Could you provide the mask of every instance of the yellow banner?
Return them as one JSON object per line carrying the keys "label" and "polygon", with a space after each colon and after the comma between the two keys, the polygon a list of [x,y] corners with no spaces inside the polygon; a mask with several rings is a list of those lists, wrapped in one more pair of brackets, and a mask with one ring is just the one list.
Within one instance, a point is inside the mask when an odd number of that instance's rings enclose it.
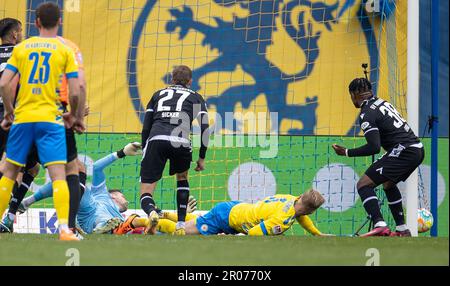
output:
{"label": "yellow banner", "polygon": [[[284,134],[350,135],[358,113],[351,103],[348,93],[348,83],[356,77],[363,77],[362,63],[369,63],[370,76],[380,96],[391,100],[399,107],[405,106],[403,97],[406,87],[406,1],[398,1],[395,11],[387,16],[358,1],[279,1],[176,0],[170,1],[137,0],[133,1],[109,0],[63,0],[63,36],[78,44],[83,54],[88,86],[88,101],[92,112],[88,119],[89,132],[140,132],[142,112],[153,93],[165,86],[166,75],[178,64],[189,65],[193,70],[193,88],[205,97],[212,117],[217,113],[224,118],[227,112],[243,113],[254,112],[278,112],[278,122],[268,119],[264,128]],[[0,17],[17,17],[28,26],[26,14],[30,1],[2,0],[0,6]],[[244,122],[241,127],[247,132],[254,131],[252,125]]]}

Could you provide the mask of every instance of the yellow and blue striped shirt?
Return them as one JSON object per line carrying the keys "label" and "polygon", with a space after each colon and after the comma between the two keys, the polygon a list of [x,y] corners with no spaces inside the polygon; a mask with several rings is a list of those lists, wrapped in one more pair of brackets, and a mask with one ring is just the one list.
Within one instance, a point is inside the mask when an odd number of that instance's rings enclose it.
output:
{"label": "yellow and blue striped shirt", "polygon": [[281,234],[290,228],[296,220],[300,223],[300,225],[313,235],[319,235],[320,231],[316,228],[308,216],[301,216],[297,218],[295,216],[294,202],[299,198],[291,195],[273,195],[275,196],[268,197],[254,204],[246,203],[242,203],[238,204],[231,209],[229,217],[229,223],[232,228],[241,233],[245,233],[249,235],[276,235]]}
{"label": "yellow and blue striped shirt", "polygon": [[57,38],[33,37],[24,41],[15,47],[11,57],[8,61],[6,68],[12,71],[20,74],[20,88],[16,102],[14,123],[44,122],[61,123],[61,118],[62,110],[59,95],[59,89],[64,75],[68,78],[78,78],[78,66],[73,50]]}

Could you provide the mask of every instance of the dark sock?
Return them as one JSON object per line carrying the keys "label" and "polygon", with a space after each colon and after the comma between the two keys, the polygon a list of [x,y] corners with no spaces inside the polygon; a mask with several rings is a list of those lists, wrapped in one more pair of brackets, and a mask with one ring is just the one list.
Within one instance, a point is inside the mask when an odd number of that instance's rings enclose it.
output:
{"label": "dark sock", "polygon": [[182,180],[184,181],[177,181],[177,207],[178,221],[180,222],[184,222],[186,217],[188,200],[189,198],[189,184],[187,180]]}
{"label": "dark sock", "polygon": [[9,205],[9,213],[14,214],[16,214],[20,204],[28,191],[34,179],[33,175],[32,177],[27,171],[23,175],[22,182],[20,186],[21,187],[16,188],[17,184],[17,181],[13,190],[13,194]]}
{"label": "dark sock", "polygon": [[80,197],[81,199],[85,191],[86,181],[87,177],[86,173],[82,172],[79,173],[80,190]]}
{"label": "dark sock", "polygon": [[406,224],[405,223],[405,219],[402,204],[402,197],[400,192],[397,186],[392,187],[394,188],[388,189],[383,190],[385,191],[388,202],[388,204],[392,214],[397,226]]}
{"label": "dark sock", "polygon": [[152,211],[156,209],[154,200],[151,194],[147,193],[143,193],[145,194],[142,194],[140,199],[141,205],[141,207],[148,216]]}
{"label": "dark sock", "polygon": [[363,203],[364,208],[371,218],[374,224],[378,223],[380,221],[384,221],[381,212],[377,196],[373,188],[366,186],[363,187],[357,190],[360,196]]}
{"label": "dark sock", "polygon": [[80,187],[79,176],[77,175],[68,175],[66,178],[69,189],[70,196],[69,213],[69,217],[68,224],[69,228],[73,228],[75,227],[76,217],[79,207],[81,197],[80,194]]}

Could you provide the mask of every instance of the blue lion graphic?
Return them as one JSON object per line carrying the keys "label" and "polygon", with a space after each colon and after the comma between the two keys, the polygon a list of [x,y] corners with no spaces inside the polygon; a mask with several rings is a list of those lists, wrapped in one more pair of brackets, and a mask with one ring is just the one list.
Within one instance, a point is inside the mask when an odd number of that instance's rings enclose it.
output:
{"label": "blue lion graphic", "polygon": [[[249,10],[248,17],[241,18],[234,16],[233,22],[228,22],[216,17],[217,27],[210,26],[195,20],[192,9],[185,5],[182,9],[172,8],[170,12],[174,19],[166,24],[166,31],[172,33],[178,28],[180,41],[184,38],[191,29],[204,35],[203,45],[208,45],[212,49],[217,49],[220,54],[217,58],[200,67],[193,70],[193,80],[192,89],[197,90],[202,89],[198,79],[211,72],[234,71],[238,65],[242,66],[243,71],[252,77],[256,83],[232,86],[216,97],[209,97],[207,101],[209,106],[214,105],[223,119],[226,112],[233,112],[235,104],[240,102],[244,108],[248,108],[251,102],[260,94],[264,94],[266,98],[270,112],[278,112],[278,121],[280,125],[283,119],[298,120],[302,122],[303,129],[289,129],[287,134],[304,135],[310,135],[315,133],[316,121],[316,110],[318,106],[318,96],[307,97],[305,103],[300,105],[287,104],[288,83],[307,79],[312,72],[319,56],[318,42],[321,36],[321,32],[314,32],[314,26],[323,24],[328,31],[332,31],[334,24],[338,23],[338,17],[333,14],[342,15],[343,10],[338,13],[339,2],[329,5],[322,2],[313,2],[306,0],[294,0],[282,5],[283,1],[279,0],[270,1],[214,0],[218,5],[229,6],[239,4],[244,8]],[[284,28],[288,34],[305,54],[306,60],[302,70],[295,74],[286,74],[265,57],[268,46],[272,44],[272,36],[275,29],[275,20],[281,15]],[[299,13],[296,25],[291,22],[291,13],[298,5],[307,8]],[[343,9],[347,9],[351,3],[345,3]],[[164,79],[168,82],[169,78],[167,74]],[[278,130],[279,126],[271,127]],[[310,13],[309,18],[305,13]]]}
{"label": "blue lion graphic", "polygon": [[[213,0],[219,5],[226,7],[238,4],[249,12],[247,17],[234,16],[233,21],[228,22],[216,17],[217,27],[207,25],[195,20],[192,9],[185,5],[182,9],[169,9],[174,19],[166,23],[166,32],[173,33],[179,28],[179,38],[184,39],[191,29],[204,35],[203,44],[219,51],[219,57],[193,71],[194,82],[193,89],[200,90],[199,79],[207,73],[225,71],[234,71],[239,64],[245,73],[253,77],[255,83],[238,85],[231,87],[215,97],[210,97],[207,101],[210,106],[214,105],[223,119],[226,112],[232,112],[236,103],[241,103],[245,109],[260,93],[265,96],[270,112],[278,112],[278,121],[280,125],[283,119],[297,120],[302,122],[302,129],[290,129],[287,134],[296,135],[314,135],[316,127],[316,110],[319,104],[317,94],[306,98],[305,103],[300,105],[288,104],[286,100],[289,83],[307,79],[314,69],[320,52],[318,46],[321,35],[320,31],[314,32],[314,28],[322,26],[330,32],[348,9],[356,5],[357,0],[344,0],[339,11],[339,0],[335,4],[329,5],[319,1],[297,0],[286,1],[278,0]],[[306,59],[301,71],[295,74],[287,74],[265,57],[269,45],[273,43],[272,37],[275,30],[275,22],[280,15],[283,22],[283,28],[304,53]],[[127,59],[127,79],[130,98],[139,120],[143,122],[145,112],[138,85],[137,57],[139,46],[148,17],[159,1],[155,0],[147,0],[133,28]],[[369,17],[363,16],[358,18],[367,43],[371,66],[376,66],[378,62],[378,47]],[[292,10],[298,7],[302,8],[296,19],[296,23],[292,22]],[[358,127],[355,123],[348,132],[350,136],[359,133]],[[378,72],[370,73],[370,80],[376,83],[378,79]],[[361,4],[357,15],[367,15]],[[272,130],[276,132],[279,128],[273,120]],[[163,79],[167,82],[170,77],[166,75]],[[373,90],[376,94],[376,84]]]}

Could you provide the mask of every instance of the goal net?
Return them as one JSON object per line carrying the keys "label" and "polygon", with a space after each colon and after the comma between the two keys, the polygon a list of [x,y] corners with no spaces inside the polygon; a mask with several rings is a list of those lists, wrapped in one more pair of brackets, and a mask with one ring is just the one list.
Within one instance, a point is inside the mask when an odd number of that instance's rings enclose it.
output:
{"label": "goal net", "polygon": [[[76,137],[80,158],[88,167],[89,182],[94,161],[121,148],[130,141],[139,141],[145,106],[154,92],[169,83],[172,67],[182,64],[193,69],[193,88],[204,96],[208,105],[213,133],[206,159],[206,170],[201,173],[190,170],[189,179],[192,195],[196,197],[200,211],[207,211],[219,202],[230,200],[253,202],[274,194],[290,194],[298,196],[310,188],[319,190],[327,201],[312,217],[321,231],[341,235],[353,234],[367,219],[356,189],[356,182],[372,162],[371,158],[352,158],[338,157],[330,146],[335,143],[349,147],[359,146],[365,142],[357,122],[358,110],[353,107],[348,92],[348,83],[356,77],[364,77],[362,64],[367,62],[370,79],[378,96],[390,100],[406,118],[406,1],[386,1],[230,0],[171,0],[167,1],[145,0],[70,0],[57,2],[63,9],[62,35],[78,44],[83,54],[88,88],[88,102],[92,113],[87,118],[87,133]],[[122,189],[129,202],[130,211],[139,210],[139,180],[140,158],[132,157],[118,161],[106,170],[108,188]],[[0,16],[18,17],[24,23],[27,36],[34,35],[32,11],[43,1],[33,0],[23,1],[7,0],[0,3]],[[160,209],[176,210],[175,178],[169,176],[166,168],[163,178],[158,184],[154,197]],[[48,232],[49,213],[42,219],[42,208],[52,208],[52,200],[45,200],[33,206],[40,210],[20,217],[24,220],[35,222],[18,229]],[[382,189],[377,192],[386,219],[393,224]],[[193,159],[198,157],[199,136],[193,135],[194,148]],[[304,235],[304,231],[296,225],[288,234]],[[42,171],[32,190],[46,181]]]}

